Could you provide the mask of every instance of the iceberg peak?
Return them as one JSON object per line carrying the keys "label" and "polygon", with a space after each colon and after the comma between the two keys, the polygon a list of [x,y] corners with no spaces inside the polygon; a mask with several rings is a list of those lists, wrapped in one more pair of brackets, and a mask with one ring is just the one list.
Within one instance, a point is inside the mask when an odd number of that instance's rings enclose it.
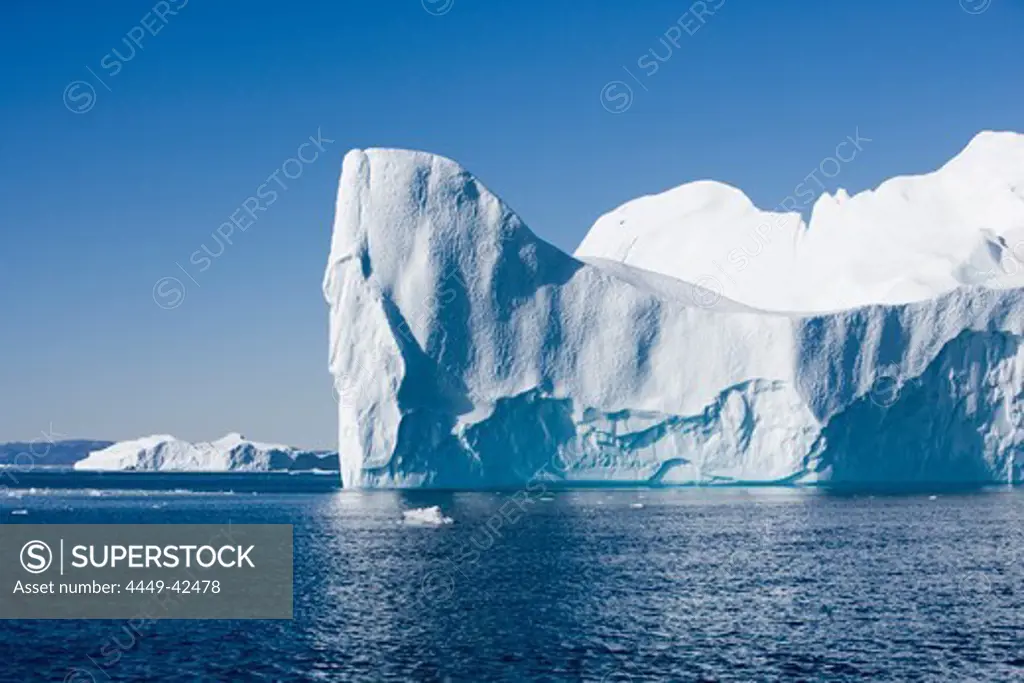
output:
{"label": "iceberg peak", "polygon": [[[964,281],[963,270],[973,268],[979,243],[989,233],[1007,242],[1006,251],[1020,261],[1024,255],[1024,135],[988,132],[976,136],[959,155],[938,170],[924,175],[892,178],[873,189],[850,196],[845,190],[818,195],[806,226],[799,214],[784,210],[762,211],[748,201],[718,202],[722,190],[714,185],[692,184],[630,202],[598,219],[576,251],[577,258],[613,260],[692,283],[713,278],[725,297],[759,310],[826,312],[876,304],[891,305],[927,300],[969,284],[1001,289],[1024,286],[1024,265],[994,270],[989,277]],[[794,195],[809,193],[811,188],[798,185]]]}

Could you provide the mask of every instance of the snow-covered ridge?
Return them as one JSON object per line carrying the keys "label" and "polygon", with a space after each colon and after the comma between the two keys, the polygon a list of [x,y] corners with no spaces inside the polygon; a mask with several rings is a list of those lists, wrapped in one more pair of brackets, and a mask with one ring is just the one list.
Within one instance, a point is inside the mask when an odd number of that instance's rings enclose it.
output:
{"label": "snow-covered ridge", "polygon": [[870,193],[819,199],[808,228],[798,221],[784,238],[777,225],[763,248],[721,293],[704,289],[707,250],[728,249],[765,217],[737,190],[705,181],[630,203],[597,222],[574,258],[537,238],[510,208],[454,161],[421,152],[372,149],[345,155],[324,290],[330,309],[330,367],[339,392],[339,448],[345,486],[514,487],[534,479],[672,484],[773,482],[794,483],[1018,482],[1024,472],[1024,349],[1024,294],[1009,261],[1024,211],[1024,144],[1017,134],[983,134],[937,173],[889,181]]}
{"label": "snow-covered ridge", "polygon": [[86,458],[75,463],[74,468],[78,470],[190,472],[251,472],[317,470],[337,471],[337,459],[334,454],[302,450],[283,445],[256,442],[248,440],[238,433],[230,433],[220,439],[209,442],[187,442],[168,435],[155,435],[116,443],[106,448],[91,452]]}
{"label": "snow-covered ridge", "polygon": [[827,312],[874,304],[898,304],[929,299],[967,284],[1001,288],[1024,286],[1024,134],[987,132],[977,135],[960,154],[932,174],[892,178],[876,188],[850,196],[844,191],[821,195],[814,204],[808,225],[797,212],[783,213],[759,210],[740,190],[718,182],[702,181],[682,185],[667,192],[634,200],[599,218],[576,251],[578,259],[604,258],[700,284],[734,300],[762,310]]}

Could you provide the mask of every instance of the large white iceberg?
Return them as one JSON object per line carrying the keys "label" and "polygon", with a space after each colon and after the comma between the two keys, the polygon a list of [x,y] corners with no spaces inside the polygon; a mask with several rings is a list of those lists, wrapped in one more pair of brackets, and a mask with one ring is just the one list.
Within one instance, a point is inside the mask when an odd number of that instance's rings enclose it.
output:
{"label": "large white iceberg", "polygon": [[573,258],[535,236],[513,211],[457,163],[431,154],[396,150],[353,150],[344,159],[324,292],[330,308],[330,366],[339,399],[339,446],[343,483],[351,487],[507,487],[542,478],[567,482],[870,484],[1018,482],[1024,468],[1024,354],[1021,343],[1024,312],[1024,135],[985,132],[935,174],[892,179],[871,192],[820,197],[807,224],[797,215],[759,211],[740,191],[719,183],[697,182],[629,203],[598,220]]}
{"label": "large white iceberg", "polygon": [[75,470],[114,471],[207,472],[252,472],[318,470],[338,470],[335,454],[302,450],[283,445],[254,442],[237,433],[230,433],[220,439],[209,442],[187,442],[168,435],[156,435],[115,443],[105,448],[91,452],[88,456],[74,464]]}

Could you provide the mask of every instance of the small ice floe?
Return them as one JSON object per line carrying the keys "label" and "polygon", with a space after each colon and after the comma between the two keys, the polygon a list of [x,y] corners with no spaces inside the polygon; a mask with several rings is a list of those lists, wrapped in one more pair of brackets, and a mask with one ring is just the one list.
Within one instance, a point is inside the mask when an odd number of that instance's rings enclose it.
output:
{"label": "small ice floe", "polygon": [[938,496],[934,495],[932,495],[928,497],[928,500],[935,501],[933,500],[937,500]]}
{"label": "small ice floe", "polygon": [[16,509],[18,510],[14,510],[9,514],[14,515],[28,515],[28,510],[24,509]]}
{"label": "small ice floe", "polygon": [[631,508],[636,509],[640,509],[644,508],[644,504],[643,503],[635,502],[630,505]]}
{"label": "small ice floe", "polygon": [[411,509],[402,511],[403,520],[406,524],[419,525],[439,526],[454,523],[453,519],[444,515],[439,506],[433,506],[429,507]]}

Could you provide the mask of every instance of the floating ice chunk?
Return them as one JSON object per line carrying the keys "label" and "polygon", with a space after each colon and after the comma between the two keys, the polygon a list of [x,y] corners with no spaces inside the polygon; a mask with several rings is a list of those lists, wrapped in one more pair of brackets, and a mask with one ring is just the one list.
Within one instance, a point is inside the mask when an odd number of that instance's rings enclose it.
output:
{"label": "floating ice chunk", "polygon": [[439,506],[430,506],[430,507],[410,509],[402,511],[404,523],[411,525],[421,525],[438,526],[454,523],[453,519],[444,515]]}

